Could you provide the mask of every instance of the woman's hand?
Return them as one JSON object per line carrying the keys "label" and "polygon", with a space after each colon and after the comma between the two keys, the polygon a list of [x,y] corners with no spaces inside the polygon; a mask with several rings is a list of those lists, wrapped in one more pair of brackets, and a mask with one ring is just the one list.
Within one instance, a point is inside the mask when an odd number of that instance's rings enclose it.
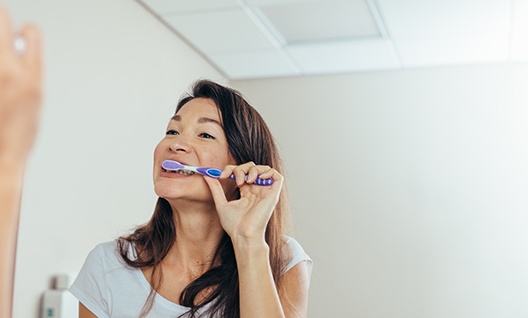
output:
{"label": "woman's hand", "polygon": [[13,279],[14,275],[17,234],[24,167],[35,135],[40,104],[41,80],[40,38],[38,30],[34,27],[28,26],[23,27],[20,34],[25,40],[26,47],[24,52],[16,52],[14,46],[14,36],[8,12],[0,6],[0,278],[0,317],[11,317]]}
{"label": "woman's hand", "polygon": [[40,34],[36,27],[29,25],[24,26],[18,34],[25,40],[25,49],[21,52],[17,52],[14,47],[15,37],[7,11],[0,7],[0,153],[2,161],[25,162],[34,139],[37,126],[41,97],[41,82],[42,76]]}
{"label": "woman's hand", "polygon": [[[278,201],[282,187],[283,181],[283,176],[274,169],[267,166],[257,166],[252,161],[238,166],[227,166],[219,178],[224,180],[234,173],[240,192],[240,199],[230,201],[227,199],[219,180],[211,178],[204,177],[211,190],[218,214],[223,228],[231,238],[233,242],[239,241],[260,243],[264,241],[264,236],[266,227]],[[262,186],[252,184],[258,176],[262,179],[272,178],[275,182],[269,186]]]}

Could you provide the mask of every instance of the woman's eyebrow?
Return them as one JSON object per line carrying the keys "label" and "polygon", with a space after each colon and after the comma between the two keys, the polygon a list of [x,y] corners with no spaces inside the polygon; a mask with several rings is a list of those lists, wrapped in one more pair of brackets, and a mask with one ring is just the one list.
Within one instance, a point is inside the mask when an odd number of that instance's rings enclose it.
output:
{"label": "woman's eyebrow", "polygon": [[[222,127],[222,124],[217,120],[212,118],[206,117],[201,117],[198,119],[198,123],[214,123]],[[174,115],[171,119],[179,122],[181,121],[181,116],[179,115]]]}
{"label": "woman's eyebrow", "polygon": [[198,123],[214,123],[220,126],[221,127],[222,127],[221,123],[217,120],[212,118],[204,117],[202,117],[198,119]]}

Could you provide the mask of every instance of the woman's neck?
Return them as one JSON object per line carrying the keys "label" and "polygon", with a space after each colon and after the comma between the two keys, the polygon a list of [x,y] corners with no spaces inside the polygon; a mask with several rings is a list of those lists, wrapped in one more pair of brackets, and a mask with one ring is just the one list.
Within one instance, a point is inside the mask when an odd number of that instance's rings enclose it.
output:
{"label": "woman's neck", "polygon": [[164,260],[168,264],[178,265],[186,269],[196,268],[198,266],[203,266],[209,268],[214,260],[214,256],[221,239],[225,233],[220,223],[220,221],[214,206],[208,205],[190,204],[188,205],[179,203],[171,203],[176,232],[176,239],[174,244]]}

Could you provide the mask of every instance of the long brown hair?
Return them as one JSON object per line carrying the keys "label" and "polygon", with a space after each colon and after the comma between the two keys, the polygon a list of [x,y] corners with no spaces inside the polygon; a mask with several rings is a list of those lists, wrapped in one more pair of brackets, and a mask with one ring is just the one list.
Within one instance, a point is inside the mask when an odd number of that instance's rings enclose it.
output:
{"label": "long brown hair", "polygon": [[[207,80],[200,80],[193,85],[190,93],[182,98],[176,107],[176,113],[188,102],[195,98],[208,98],[214,101],[218,108],[222,118],[223,128],[226,134],[229,151],[238,164],[251,161],[258,165],[268,165],[284,175],[282,161],[275,142],[266,124],[260,115],[242,96],[238,91]],[[239,297],[239,284],[237,266],[232,241],[225,232],[214,256],[213,264],[220,264],[211,268],[185,288],[180,296],[180,304],[190,308],[188,315],[196,318],[197,311],[206,305],[212,304],[205,312],[215,317],[240,318]],[[151,292],[139,317],[144,317],[152,307],[156,291],[161,285],[163,277],[160,265],[177,238],[171,206],[165,199],[159,197],[152,217],[148,223],[137,228],[132,234],[118,238],[118,251],[126,263],[133,268],[152,267],[152,285]],[[284,243],[283,239],[288,223],[284,185],[277,205],[267,225],[265,236],[270,252],[269,259],[275,283],[279,291],[284,264],[282,249]],[[207,290],[211,290],[204,299],[197,303],[197,295]],[[131,246],[140,252],[132,258],[129,254]],[[153,281],[154,277],[158,277],[157,281]]]}

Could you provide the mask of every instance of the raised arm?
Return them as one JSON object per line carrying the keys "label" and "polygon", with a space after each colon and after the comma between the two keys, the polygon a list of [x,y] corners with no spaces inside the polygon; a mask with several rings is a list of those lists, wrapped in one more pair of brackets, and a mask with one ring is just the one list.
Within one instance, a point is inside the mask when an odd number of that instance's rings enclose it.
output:
{"label": "raised arm", "polygon": [[0,317],[11,317],[16,245],[20,206],[25,164],[34,138],[37,125],[41,94],[41,69],[40,34],[34,26],[24,26],[19,34],[25,39],[25,50],[18,54],[14,48],[14,34],[11,28],[9,16],[6,10],[0,7]]}

